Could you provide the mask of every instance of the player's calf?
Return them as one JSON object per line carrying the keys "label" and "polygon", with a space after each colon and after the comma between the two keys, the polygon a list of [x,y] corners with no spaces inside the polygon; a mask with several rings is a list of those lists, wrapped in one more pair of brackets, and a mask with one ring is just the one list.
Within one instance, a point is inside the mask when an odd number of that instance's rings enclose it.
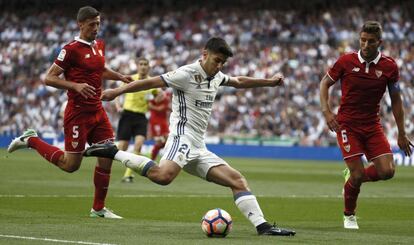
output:
{"label": "player's calf", "polygon": [[147,176],[147,172],[152,166],[157,165],[152,160],[144,156],[138,155],[123,151],[118,150],[115,144],[109,143],[105,144],[95,144],[91,146],[86,149],[83,155],[87,157],[91,156],[107,158],[117,160],[121,162],[127,167],[138,173],[143,176]]}

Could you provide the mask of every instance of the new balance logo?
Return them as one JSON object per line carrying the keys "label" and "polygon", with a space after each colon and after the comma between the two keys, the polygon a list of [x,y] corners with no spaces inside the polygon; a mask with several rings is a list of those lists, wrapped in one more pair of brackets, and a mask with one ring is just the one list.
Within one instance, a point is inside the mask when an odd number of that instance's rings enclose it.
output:
{"label": "new balance logo", "polygon": [[359,72],[360,70],[360,68],[359,67],[355,67],[351,70],[354,72]]}

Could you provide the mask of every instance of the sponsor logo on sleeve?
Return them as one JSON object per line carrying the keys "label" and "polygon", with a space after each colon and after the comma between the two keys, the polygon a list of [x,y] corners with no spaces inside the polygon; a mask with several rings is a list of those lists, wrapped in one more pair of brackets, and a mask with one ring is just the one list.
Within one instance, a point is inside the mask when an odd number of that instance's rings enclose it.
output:
{"label": "sponsor logo on sleeve", "polygon": [[62,49],[59,54],[57,58],[57,60],[62,61],[64,60],[66,54],[66,50],[64,49]]}

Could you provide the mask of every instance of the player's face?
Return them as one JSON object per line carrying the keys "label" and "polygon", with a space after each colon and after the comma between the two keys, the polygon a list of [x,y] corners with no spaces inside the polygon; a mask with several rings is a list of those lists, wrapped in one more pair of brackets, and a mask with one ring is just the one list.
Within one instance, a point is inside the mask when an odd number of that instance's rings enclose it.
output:
{"label": "player's face", "polygon": [[87,41],[91,41],[95,40],[99,30],[100,26],[100,16],[97,16],[97,17],[90,19],[88,19],[84,21],[79,23],[80,33],[80,37],[85,40]]}
{"label": "player's face", "polygon": [[227,58],[224,54],[218,53],[214,53],[205,50],[203,53],[203,59],[202,61],[203,67],[208,76],[213,76],[219,72],[223,67],[227,60]]}
{"label": "player's face", "polygon": [[149,71],[149,65],[148,61],[144,60],[140,60],[139,62],[138,60],[137,68],[138,72],[141,76],[145,76],[148,75]]}
{"label": "player's face", "polygon": [[382,41],[383,40],[378,39],[376,35],[374,34],[369,33],[365,32],[361,32],[359,41],[360,43],[361,54],[364,59],[369,61],[375,58],[377,54],[378,50],[379,47]]}

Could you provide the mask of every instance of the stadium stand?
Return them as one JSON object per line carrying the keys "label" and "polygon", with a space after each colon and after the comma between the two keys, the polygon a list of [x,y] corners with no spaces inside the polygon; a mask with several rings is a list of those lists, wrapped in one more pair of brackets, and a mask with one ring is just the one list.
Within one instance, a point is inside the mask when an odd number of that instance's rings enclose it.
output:
{"label": "stadium stand", "polygon": [[[384,53],[395,57],[400,69],[401,85],[406,114],[407,130],[411,139],[414,135],[414,55],[414,38],[413,7],[410,1],[312,1],[290,1],[286,3],[263,1],[255,5],[248,1],[210,1],[206,4],[200,2],[178,1],[136,1],[133,5],[127,1],[92,1],[93,5],[100,8],[103,18],[100,36],[107,42],[106,56],[111,67],[124,73],[132,74],[136,69],[133,59],[143,55],[151,61],[153,75],[161,74],[197,59],[202,44],[211,36],[222,36],[228,41],[235,52],[235,57],[228,62],[224,72],[231,74],[259,76],[269,76],[280,70],[286,76],[286,86],[281,89],[264,88],[242,91],[224,87],[217,97],[209,129],[209,137],[218,137],[221,141],[254,140],[305,146],[321,146],[336,145],[335,137],[327,128],[319,109],[319,81],[340,54],[357,48],[358,31],[364,20],[373,19],[380,21],[384,28]],[[0,115],[0,135],[7,136],[18,135],[29,126],[46,135],[60,135],[62,130],[61,105],[66,99],[65,93],[46,86],[42,83],[46,70],[59,52],[61,46],[78,35],[74,16],[80,1],[75,1],[70,6],[59,1],[16,1],[6,4],[0,1]],[[381,110],[384,128],[391,143],[396,146],[396,127],[392,116],[389,97],[385,97]],[[105,103],[106,109],[115,128],[119,116],[113,104]],[[334,105],[338,106],[341,89],[336,85],[332,92]],[[374,6],[388,11],[367,11]],[[115,86],[108,82],[105,86]]]}

